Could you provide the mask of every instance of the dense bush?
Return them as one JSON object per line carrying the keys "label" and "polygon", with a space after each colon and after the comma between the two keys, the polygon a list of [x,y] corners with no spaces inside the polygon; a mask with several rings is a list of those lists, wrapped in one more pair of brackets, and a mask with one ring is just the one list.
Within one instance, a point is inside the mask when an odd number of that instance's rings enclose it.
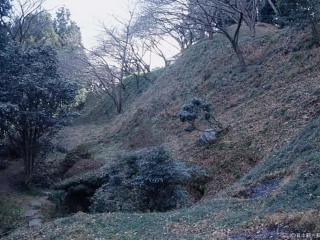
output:
{"label": "dense bush", "polygon": [[97,190],[94,195],[91,206],[90,205],[90,210],[94,212],[127,212],[148,211],[143,201],[140,200],[143,193],[139,189],[135,188],[130,188],[122,184],[117,186],[113,181],[104,185]]}
{"label": "dense bush", "polygon": [[12,145],[8,139],[4,139],[0,141],[0,158],[7,159],[18,159],[20,157],[19,154],[18,150]]}
{"label": "dense bush", "polygon": [[213,115],[212,112],[212,105],[208,102],[200,98],[196,98],[196,97],[192,99],[190,103],[183,105],[182,109],[180,110],[179,115],[180,121],[184,122],[188,121],[186,122],[194,123],[194,121],[198,118],[199,118],[201,111],[202,113],[203,111],[205,120],[208,120]]}
{"label": "dense bush", "polygon": [[92,199],[92,203],[90,210],[94,212],[107,212],[122,211],[124,212],[167,211],[175,208],[189,205],[188,192],[184,189],[183,184],[191,180],[194,173],[197,172],[197,175],[205,175],[204,171],[199,168],[189,168],[181,161],[172,160],[168,152],[163,146],[131,152],[122,157],[118,165],[105,170],[109,176],[109,182],[97,190]]}
{"label": "dense bush", "polygon": [[70,122],[75,113],[71,111],[71,107],[77,94],[79,85],[78,83],[65,78],[60,74],[57,51],[54,47],[47,45],[27,45],[15,43],[10,43],[0,54],[0,119],[0,134],[10,140],[10,144],[17,150],[24,161],[25,178],[24,182],[27,187],[32,180],[34,170],[35,162],[42,157],[45,152],[51,148],[50,140],[53,134]]}

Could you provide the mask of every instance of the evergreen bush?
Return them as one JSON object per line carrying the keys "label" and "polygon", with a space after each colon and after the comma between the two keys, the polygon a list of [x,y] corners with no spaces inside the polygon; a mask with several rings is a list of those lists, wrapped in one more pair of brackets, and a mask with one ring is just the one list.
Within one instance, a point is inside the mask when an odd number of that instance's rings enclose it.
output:
{"label": "evergreen bush", "polygon": [[200,167],[187,167],[184,162],[171,159],[168,151],[162,146],[149,149],[145,149],[128,153],[122,157],[118,165],[105,170],[109,177],[109,182],[96,191],[92,199],[92,204],[90,208],[91,212],[113,212],[118,211],[127,212],[166,211],[180,207],[189,206],[189,197],[184,185],[186,182],[191,181],[191,177],[196,171],[198,175],[205,175],[205,173]]}
{"label": "evergreen bush", "polygon": [[214,125],[218,127],[221,131],[223,129],[222,124],[215,119],[213,115],[213,111],[212,104],[200,98],[196,97],[195,97],[189,102],[191,103],[184,104],[178,114],[180,121],[184,123],[185,122],[187,122],[191,125],[185,129],[186,131],[190,132],[196,129],[201,130],[197,128],[196,124],[196,120],[199,119],[198,121],[203,120],[207,121],[210,125]]}

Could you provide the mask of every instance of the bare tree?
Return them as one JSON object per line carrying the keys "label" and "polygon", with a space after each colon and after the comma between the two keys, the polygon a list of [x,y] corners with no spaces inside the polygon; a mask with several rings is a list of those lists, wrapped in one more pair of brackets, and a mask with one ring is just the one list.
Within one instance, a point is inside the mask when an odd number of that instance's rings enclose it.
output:
{"label": "bare tree", "polygon": [[93,82],[95,86],[107,93],[112,99],[117,109],[117,113],[121,113],[122,109],[122,91],[125,90],[124,79],[127,76],[132,75],[136,75],[137,86],[139,87],[139,80],[137,77],[142,73],[146,73],[150,71],[150,66],[146,62],[145,57],[146,51],[145,46],[135,34],[133,25],[135,21],[136,7],[135,5],[129,12],[128,18],[123,18],[112,16],[117,23],[117,27],[109,27],[105,24],[102,24],[102,33],[100,36],[100,43],[98,47],[93,50],[89,51],[88,66],[94,77]]}
{"label": "bare tree", "polygon": [[277,9],[275,5],[272,1],[273,0],[267,0],[274,12],[275,12],[276,16],[279,16],[280,14],[279,10]]}
{"label": "bare tree", "polygon": [[[181,6],[180,1],[168,0],[161,1],[147,0],[140,0],[142,10],[136,23],[140,35],[142,35],[146,38],[154,38],[149,42],[153,44],[158,44],[165,39],[169,37],[176,42],[174,43],[167,43],[174,46],[178,45],[180,49],[178,50],[183,50],[195,42],[196,36],[198,34],[194,28],[192,28],[189,19],[183,17],[183,15],[179,12],[185,10]],[[151,45],[153,49],[157,55],[158,52],[158,47]],[[161,51],[159,56],[163,57]]]}
{"label": "bare tree", "polygon": [[255,24],[257,19],[258,5],[258,0],[239,0],[241,1],[237,1],[237,6],[242,13],[243,13],[243,18],[245,22],[248,26],[250,28],[251,34],[254,38],[255,34]]}
{"label": "bare tree", "polygon": [[126,75],[133,75],[136,80],[136,84],[138,91],[140,88],[140,80],[142,79],[146,80],[150,82],[151,81],[149,77],[148,78],[148,73],[150,73],[150,63],[147,63],[147,54],[149,53],[148,40],[149,39],[145,39],[134,36],[134,38],[129,43],[129,47],[130,47],[128,56],[127,57],[125,69],[126,69]]}
{"label": "bare tree", "polygon": [[[0,20],[2,24],[6,27],[9,34],[12,40],[21,43],[25,43],[29,36],[29,30],[36,25],[42,24],[38,21],[37,17],[43,13],[42,4],[47,0],[13,0],[12,7],[8,15],[9,16],[0,16]],[[39,33],[43,26],[38,26]]]}
{"label": "bare tree", "polygon": [[[190,6],[192,11],[188,16],[195,22],[201,25],[204,25],[205,30],[211,35],[214,33],[219,33],[225,36],[231,44],[231,45],[234,50],[239,61],[240,66],[244,71],[246,68],[246,66],[243,55],[240,48],[238,40],[239,40],[240,29],[242,24],[243,18],[243,11],[238,8],[238,2],[231,3],[230,1],[223,0],[221,1],[217,0],[213,1],[203,0],[194,0]],[[236,29],[232,32],[230,32],[229,24],[227,24],[228,16],[232,21],[237,23]]]}
{"label": "bare tree", "polygon": [[116,107],[117,113],[121,113],[122,109],[122,102],[121,87],[118,79],[119,73],[118,69],[113,66],[110,66],[105,57],[104,58],[104,53],[97,49],[92,51],[86,50],[89,51],[88,58],[86,62],[88,67],[87,68],[86,75],[91,77],[87,79],[94,85],[94,87],[99,89],[106,93],[113,101]]}
{"label": "bare tree", "polygon": [[[224,35],[231,44],[239,61],[240,67],[244,70],[247,68],[238,42],[239,38],[240,30],[243,21],[247,23],[251,30],[253,36],[255,31],[254,29],[256,18],[256,10],[257,0],[235,0],[231,1],[227,0],[166,0],[162,1],[158,0],[142,0],[146,6],[151,6],[149,12],[153,13],[148,16],[152,16],[157,19],[152,22],[160,25],[162,30],[167,30],[167,34],[174,29],[175,31],[179,30],[178,35],[181,38],[187,39],[189,44],[206,37],[211,37],[216,33],[220,33]],[[234,31],[230,30],[229,25],[236,23],[236,27]],[[185,41],[180,41],[181,46]],[[164,25],[168,28],[164,29],[163,25]]]}

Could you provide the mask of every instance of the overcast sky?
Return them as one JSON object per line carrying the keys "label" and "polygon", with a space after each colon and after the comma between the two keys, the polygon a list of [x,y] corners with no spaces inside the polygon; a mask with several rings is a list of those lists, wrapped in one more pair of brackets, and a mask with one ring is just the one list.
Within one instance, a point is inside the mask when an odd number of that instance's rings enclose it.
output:
{"label": "overcast sky", "polygon": [[[71,18],[80,28],[82,36],[83,43],[85,47],[90,48],[97,45],[95,42],[96,37],[99,35],[99,23],[104,22],[108,25],[112,25],[112,15],[117,16],[121,16],[125,17],[129,10],[131,5],[134,0],[91,0],[87,1],[83,0],[46,0],[43,6],[46,10],[50,10],[53,18],[55,17],[55,13],[60,7],[64,6],[69,9],[71,14]],[[171,57],[177,53],[177,49],[176,49],[169,45],[165,44],[162,49],[168,57]],[[153,54],[151,54],[152,61],[149,63],[153,67],[163,66],[163,60],[159,57]]]}
{"label": "overcast sky", "polygon": [[129,0],[91,0],[87,1],[77,0],[47,0],[43,6],[45,9],[50,10],[54,19],[56,12],[58,8],[64,6],[70,10],[71,14],[71,19],[76,22],[79,27],[80,27],[83,39],[83,43],[88,47],[94,45],[94,41],[95,37],[99,34],[99,22],[104,21],[108,22],[112,19],[111,15],[123,15],[126,11],[126,5]]}

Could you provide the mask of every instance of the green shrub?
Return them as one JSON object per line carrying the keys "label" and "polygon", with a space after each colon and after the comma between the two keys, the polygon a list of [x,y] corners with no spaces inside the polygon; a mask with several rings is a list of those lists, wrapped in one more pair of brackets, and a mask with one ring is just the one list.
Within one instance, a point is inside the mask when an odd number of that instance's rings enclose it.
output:
{"label": "green shrub", "polygon": [[22,210],[21,209],[21,205],[18,200],[13,197],[9,196],[2,196],[0,199],[0,236],[3,234],[8,232],[12,230],[18,226],[19,221],[21,217]]}
{"label": "green shrub", "polygon": [[197,167],[189,168],[181,161],[172,160],[167,150],[162,146],[149,149],[145,149],[128,153],[122,157],[118,165],[105,170],[109,177],[109,182],[97,190],[92,199],[92,204],[90,208],[91,212],[107,212],[122,211],[126,212],[167,211],[175,208],[190,205],[187,191],[184,189],[183,184],[190,180],[196,171],[199,175],[205,175],[204,171]]}
{"label": "green shrub", "polygon": [[[0,158],[9,159],[16,159],[20,157],[18,150],[11,144],[10,143],[8,139],[4,139],[0,141]],[[1,135],[0,137],[1,139]]]}
{"label": "green shrub", "polygon": [[190,132],[196,129],[197,129],[196,122],[198,118],[198,122],[202,119],[208,122],[211,126],[214,125],[221,129],[223,128],[220,122],[219,122],[214,118],[212,104],[200,98],[194,97],[188,104],[184,104],[178,114],[180,121],[184,123],[185,122],[189,122],[190,126],[184,130]]}
{"label": "green shrub", "polygon": [[143,193],[139,189],[135,188],[129,188],[123,185],[117,185],[113,182],[104,185],[98,189],[95,193],[90,210],[94,212],[130,212],[147,211],[147,209],[143,202],[139,199]]}

